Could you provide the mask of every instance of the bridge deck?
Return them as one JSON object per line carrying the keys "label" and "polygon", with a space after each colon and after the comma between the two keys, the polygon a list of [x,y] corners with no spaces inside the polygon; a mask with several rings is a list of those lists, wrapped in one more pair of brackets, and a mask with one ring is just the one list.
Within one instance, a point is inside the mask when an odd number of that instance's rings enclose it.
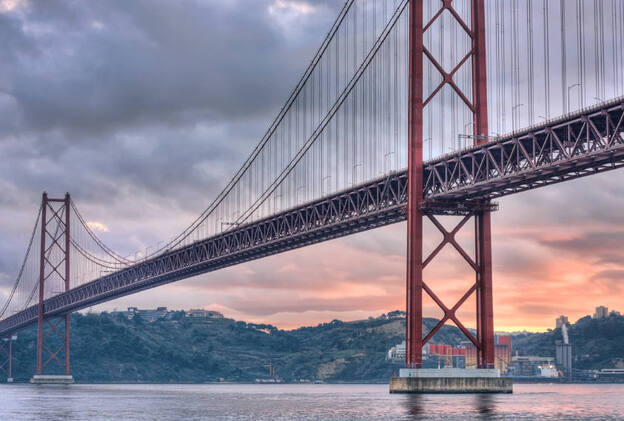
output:
{"label": "bridge deck", "polygon": [[[46,300],[43,305],[46,316],[64,314],[139,291],[274,254],[404,220],[407,200],[407,179],[405,171],[400,171],[267,218],[235,228],[221,234],[163,254],[112,274],[107,275]],[[624,166],[624,99],[620,98],[492,141],[486,144],[457,152],[425,163],[424,174],[424,192],[426,203],[444,207],[490,199]],[[37,306],[33,306],[0,321],[0,335],[6,335],[37,321]]]}

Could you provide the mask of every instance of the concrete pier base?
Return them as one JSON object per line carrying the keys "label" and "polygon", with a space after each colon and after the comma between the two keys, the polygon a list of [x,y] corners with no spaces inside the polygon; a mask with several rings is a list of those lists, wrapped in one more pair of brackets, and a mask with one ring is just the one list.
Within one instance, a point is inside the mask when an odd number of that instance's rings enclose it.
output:
{"label": "concrete pier base", "polygon": [[7,383],[12,383],[14,381],[13,378],[9,377],[11,378],[7,378]]}
{"label": "concrete pier base", "polygon": [[30,383],[35,384],[73,384],[74,380],[73,376],[69,375],[35,375],[30,379]]}
{"label": "concrete pier base", "polygon": [[501,377],[499,370],[489,369],[401,369],[399,377],[390,378],[390,393],[504,393],[512,393],[512,379],[507,377]]}

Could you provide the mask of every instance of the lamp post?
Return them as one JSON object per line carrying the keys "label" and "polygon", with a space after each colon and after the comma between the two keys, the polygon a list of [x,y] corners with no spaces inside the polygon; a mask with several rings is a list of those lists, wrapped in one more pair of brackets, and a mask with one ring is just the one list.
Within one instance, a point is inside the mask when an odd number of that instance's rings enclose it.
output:
{"label": "lamp post", "polygon": [[306,185],[305,185],[298,187],[296,190],[296,198],[297,204],[301,203],[299,201],[299,191],[302,189],[306,188]]}
{"label": "lamp post", "polygon": [[235,222],[223,221],[221,223],[221,232],[223,232],[223,227],[226,226],[228,227],[233,226],[239,226],[240,224],[239,222]]}
{"label": "lamp post", "polygon": [[[391,155],[396,154],[394,153],[396,152],[392,151],[387,153],[384,155],[384,168],[386,164],[386,158],[387,158]],[[388,164],[388,168],[385,169],[384,172],[387,170],[389,171],[390,164],[389,166]]]}
{"label": "lamp post", "polygon": [[357,175],[356,169],[359,165],[361,168],[362,164],[358,163],[357,163],[353,165],[353,174],[352,185],[356,186],[356,173]]}
{"label": "lamp post", "polygon": [[321,180],[321,196],[324,196],[324,185],[325,185],[324,181],[327,179],[331,179],[331,175],[330,175],[323,177]]}
{"label": "lamp post", "polygon": [[581,85],[580,83],[576,83],[569,86],[568,85],[567,92],[567,113],[571,112],[570,111],[570,91],[575,87],[580,87]]}
{"label": "lamp post", "polygon": [[520,104],[516,104],[516,105],[512,107],[512,121],[513,119],[512,126],[513,126],[512,129],[514,132],[516,129],[516,124],[517,120],[516,111],[519,107],[526,105],[522,103]]}
{"label": "lamp post", "polygon": [[274,210],[276,213],[277,209],[277,199],[282,197],[282,194],[279,194],[275,195],[273,199],[274,199]]}
{"label": "lamp post", "polygon": [[[461,150],[462,148],[461,140],[469,137],[468,135],[458,134],[457,139],[457,146],[458,150]],[[473,122],[468,122],[468,123],[464,125],[464,133],[466,133],[468,127],[473,125]]]}
{"label": "lamp post", "polygon": [[424,142],[428,142],[429,144],[429,154],[428,159],[432,159],[432,137],[427,137],[429,138],[424,139]]}

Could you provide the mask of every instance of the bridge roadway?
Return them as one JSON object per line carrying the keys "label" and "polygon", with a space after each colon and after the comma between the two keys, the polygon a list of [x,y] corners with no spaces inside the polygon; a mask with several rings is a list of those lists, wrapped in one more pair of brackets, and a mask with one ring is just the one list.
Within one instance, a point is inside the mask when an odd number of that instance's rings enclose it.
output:
{"label": "bridge roadway", "polygon": [[[143,290],[248,261],[405,220],[407,197],[407,171],[400,171],[349,189],[251,223],[233,228],[220,234],[168,252],[114,273],[109,274],[44,301],[45,316],[60,315]],[[530,127],[480,145],[435,159],[424,163],[424,209],[434,213],[467,213],[491,199],[624,166],[624,97],[592,107]],[[5,336],[37,321],[37,306],[35,305],[0,321],[0,336]]]}

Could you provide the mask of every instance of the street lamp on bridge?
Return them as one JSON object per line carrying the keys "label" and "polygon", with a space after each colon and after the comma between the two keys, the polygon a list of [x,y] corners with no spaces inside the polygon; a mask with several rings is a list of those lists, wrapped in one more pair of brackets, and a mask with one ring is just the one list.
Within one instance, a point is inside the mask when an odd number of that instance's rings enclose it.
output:
{"label": "street lamp on bridge", "polygon": [[568,85],[567,92],[567,113],[570,113],[570,95],[571,89],[573,89],[575,87],[580,87],[583,85],[580,83],[576,83],[569,86]]}

